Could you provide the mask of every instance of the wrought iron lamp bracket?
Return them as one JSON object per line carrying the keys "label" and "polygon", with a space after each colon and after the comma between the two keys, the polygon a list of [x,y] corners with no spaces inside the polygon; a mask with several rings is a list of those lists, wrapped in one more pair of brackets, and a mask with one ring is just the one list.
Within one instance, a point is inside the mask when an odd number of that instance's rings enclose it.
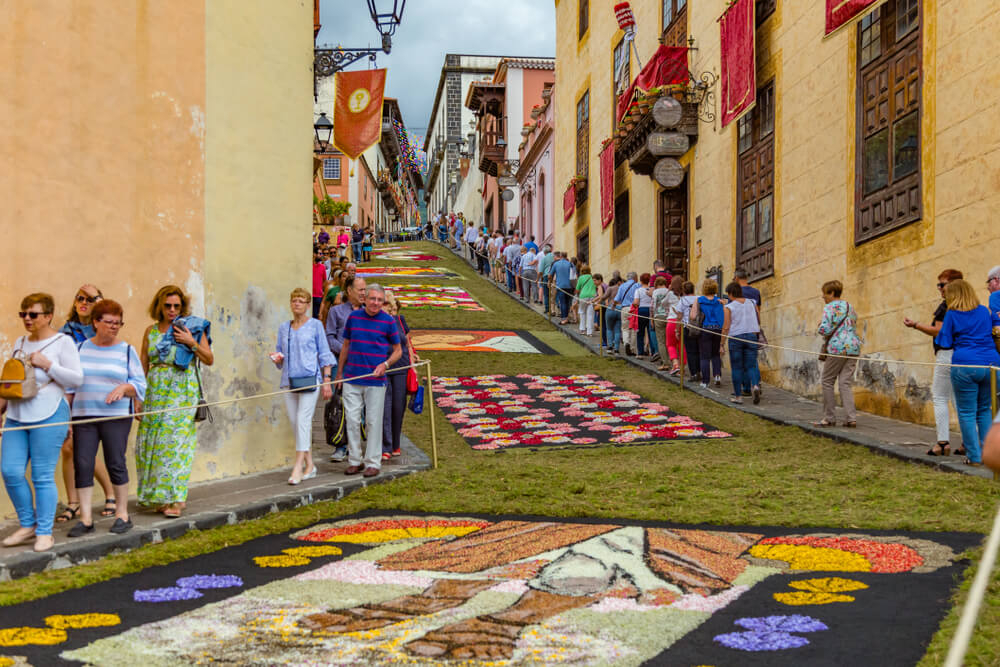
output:
{"label": "wrought iron lamp bracket", "polygon": [[382,48],[320,48],[314,49],[314,76],[318,78],[330,76],[350,65],[366,57],[373,63],[376,62],[376,55],[385,52]]}
{"label": "wrought iron lamp bracket", "polygon": [[687,101],[696,105],[698,109],[698,119],[703,122],[712,124],[716,121],[715,87],[718,81],[718,76],[710,71],[705,71],[699,76],[691,75],[691,83],[687,92]]}

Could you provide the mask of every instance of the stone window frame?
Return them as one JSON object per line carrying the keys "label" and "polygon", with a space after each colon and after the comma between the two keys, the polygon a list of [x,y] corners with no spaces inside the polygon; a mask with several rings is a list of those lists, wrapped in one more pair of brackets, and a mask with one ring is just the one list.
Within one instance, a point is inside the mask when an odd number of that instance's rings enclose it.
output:
{"label": "stone window frame", "polygon": [[[774,194],[775,124],[776,86],[774,78],[758,88],[756,106],[738,121],[737,143],[738,163],[736,248],[737,266],[746,269],[752,281],[774,274]],[[759,222],[766,218],[770,221],[765,235]]]}
{"label": "stone window frame", "polygon": [[[921,123],[923,114],[922,95],[923,3],[919,0],[889,0],[861,21],[857,28],[857,69],[854,242],[856,246],[922,219]],[[913,155],[909,160],[903,157],[904,150]]]}

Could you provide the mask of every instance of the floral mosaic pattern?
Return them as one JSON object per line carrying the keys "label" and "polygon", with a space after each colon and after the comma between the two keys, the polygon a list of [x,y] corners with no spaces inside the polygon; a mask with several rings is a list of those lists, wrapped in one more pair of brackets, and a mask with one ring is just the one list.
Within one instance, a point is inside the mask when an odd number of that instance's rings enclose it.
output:
{"label": "floral mosaic pattern", "polygon": [[382,277],[431,278],[442,278],[461,279],[464,277],[453,271],[439,267],[358,267],[355,272],[366,279]]}
{"label": "floral mosaic pattern", "polygon": [[410,337],[416,350],[421,351],[493,352],[539,354],[537,353],[555,354],[556,352],[527,332],[515,330],[474,330],[452,329],[411,329]]}
{"label": "floral mosaic pattern", "polygon": [[374,254],[379,259],[385,261],[436,261],[441,259],[441,257],[433,254],[419,252],[411,250],[388,250],[382,251],[376,250]]}
{"label": "floral mosaic pattern", "polygon": [[476,311],[482,312],[487,310],[461,288],[449,286],[412,284],[383,285],[392,291],[395,297],[405,308],[425,308]]}
{"label": "floral mosaic pattern", "polygon": [[[312,557],[343,550],[342,557],[185,613],[109,635],[83,648],[62,652],[61,657],[100,665],[109,660],[138,664],[190,663],[211,655],[213,661],[238,664],[495,665],[534,664],[740,664],[743,655],[766,653],[768,665],[803,665],[802,648],[812,645],[826,651],[858,640],[858,628],[871,628],[870,642],[901,641],[878,624],[896,622],[898,616],[870,610],[873,597],[899,577],[932,577],[944,600],[953,581],[955,550],[931,540],[857,534],[838,541],[830,534],[778,535],[736,530],[537,519],[391,515],[375,514],[322,524],[292,533],[284,555]],[[866,582],[839,576],[804,578],[790,573],[787,562],[766,562],[751,553],[760,547],[811,547],[841,553],[847,566],[862,552],[873,554],[873,544],[906,546],[905,557]],[[912,607],[912,585],[895,588],[897,609]],[[754,591],[770,583],[787,592],[773,595]],[[748,599],[759,613],[746,613]],[[214,583],[193,576],[192,583]]]}
{"label": "floral mosaic pattern", "polygon": [[626,391],[596,375],[550,376],[522,374],[515,377],[499,375],[435,378],[434,390],[436,402],[474,450],[493,450],[514,447],[585,446],[600,444],[649,444],[666,440],[704,438],[726,438],[732,435],[688,417],[671,412],[666,405],[644,401],[640,395]]}

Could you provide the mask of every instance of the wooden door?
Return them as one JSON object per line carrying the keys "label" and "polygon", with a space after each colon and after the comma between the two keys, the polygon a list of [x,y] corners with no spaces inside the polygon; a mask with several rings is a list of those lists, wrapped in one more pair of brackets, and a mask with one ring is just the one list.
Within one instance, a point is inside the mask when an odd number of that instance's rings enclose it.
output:
{"label": "wooden door", "polygon": [[686,180],[676,188],[662,190],[660,194],[659,211],[659,257],[664,261],[667,271],[674,275],[688,276],[688,242],[687,219],[687,185]]}

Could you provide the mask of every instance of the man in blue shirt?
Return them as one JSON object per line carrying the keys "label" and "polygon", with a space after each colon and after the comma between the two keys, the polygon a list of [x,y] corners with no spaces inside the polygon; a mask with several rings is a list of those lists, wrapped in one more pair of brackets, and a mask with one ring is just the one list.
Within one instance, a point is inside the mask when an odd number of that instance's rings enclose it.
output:
{"label": "man in blue shirt", "polygon": [[988,275],[987,286],[990,292],[991,292],[988,303],[989,310],[995,315],[1000,313],[1000,265],[992,268]]}
{"label": "man in blue shirt", "polygon": [[503,256],[505,261],[507,282],[508,291],[512,293],[516,290],[516,275],[514,272],[515,263],[520,256],[520,250],[521,248],[520,241],[517,237],[513,237],[503,251]]}
{"label": "man in blue shirt", "polygon": [[572,268],[572,264],[568,261],[566,252],[556,252],[557,258],[551,267],[551,273],[554,277],[556,289],[556,299],[560,313],[560,324],[567,324],[572,291],[573,287],[570,275]]}
{"label": "man in blue shirt", "polygon": [[550,282],[551,267],[555,260],[555,255],[552,253],[550,244],[544,244],[538,263],[538,270],[540,282],[539,286],[542,292],[544,301],[544,311],[547,316],[550,312],[550,292],[549,288]]}
{"label": "man in blue shirt", "polygon": [[535,242],[535,237],[531,235],[529,241],[523,245],[530,250],[532,250],[536,253],[538,252],[539,248]]}
{"label": "man in blue shirt", "polygon": [[632,347],[635,342],[635,331],[629,327],[629,311],[634,300],[636,291],[642,287],[637,280],[637,273],[633,271],[627,274],[627,280],[619,286],[614,299],[615,308],[621,312],[621,319],[622,341],[624,344],[625,355],[630,356],[633,354]]}
{"label": "man in blue shirt", "polygon": [[[365,478],[379,475],[381,463],[383,425],[386,385],[385,373],[401,356],[401,344],[395,320],[381,309],[385,296],[381,286],[373,284],[366,287],[364,307],[352,312],[346,322],[335,381],[348,380],[343,385],[343,400],[347,421],[348,445],[349,449],[347,475],[362,473]],[[367,433],[365,453],[362,459],[360,426],[362,409],[365,413]]]}
{"label": "man in blue shirt", "polygon": [[464,226],[464,218],[462,213],[459,214],[455,221],[454,234],[454,239],[455,243],[454,246],[456,250],[461,250],[465,227]]}

